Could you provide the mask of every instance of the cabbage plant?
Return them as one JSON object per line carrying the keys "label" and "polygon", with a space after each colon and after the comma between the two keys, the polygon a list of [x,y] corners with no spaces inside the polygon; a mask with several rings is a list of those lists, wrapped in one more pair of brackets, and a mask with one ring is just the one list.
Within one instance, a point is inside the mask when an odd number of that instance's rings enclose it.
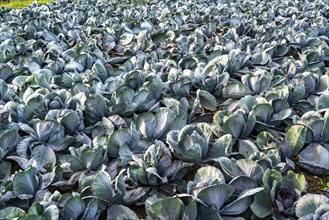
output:
{"label": "cabbage plant", "polygon": [[271,215],[276,218],[286,218],[295,216],[296,203],[298,202],[302,192],[306,189],[305,177],[301,174],[296,174],[292,171],[288,171],[286,174],[282,174],[278,171],[273,169],[273,170],[267,169],[262,178],[264,190],[256,194],[253,203],[251,204],[251,208],[254,214],[258,217],[263,218],[267,216]]}

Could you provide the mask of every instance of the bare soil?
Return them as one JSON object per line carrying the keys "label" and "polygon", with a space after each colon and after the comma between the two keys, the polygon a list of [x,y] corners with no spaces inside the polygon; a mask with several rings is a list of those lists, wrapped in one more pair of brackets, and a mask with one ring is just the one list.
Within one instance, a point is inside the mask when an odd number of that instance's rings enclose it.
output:
{"label": "bare soil", "polygon": [[307,192],[313,194],[324,194],[325,192],[323,189],[327,182],[328,184],[329,180],[329,176],[318,176],[311,173],[305,170],[298,166],[295,167],[297,168],[293,171],[296,173],[302,174],[304,175],[307,182]]}

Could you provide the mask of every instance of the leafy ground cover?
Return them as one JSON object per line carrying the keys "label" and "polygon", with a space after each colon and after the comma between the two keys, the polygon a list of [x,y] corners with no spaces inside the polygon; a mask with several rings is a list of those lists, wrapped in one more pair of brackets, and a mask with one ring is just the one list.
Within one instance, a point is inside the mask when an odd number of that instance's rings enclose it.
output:
{"label": "leafy ground cover", "polygon": [[328,183],[329,177],[329,91],[328,6],[325,1],[241,1],[195,1],[152,1],[61,0],[45,5],[32,4],[19,10],[0,7],[0,219],[171,219],[329,219]]}
{"label": "leafy ground cover", "polygon": [[[29,6],[31,4],[35,1],[33,0],[12,0],[9,2],[0,2],[0,7],[9,7],[15,9],[17,9]],[[38,4],[46,4],[53,1],[55,0],[37,0]]]}

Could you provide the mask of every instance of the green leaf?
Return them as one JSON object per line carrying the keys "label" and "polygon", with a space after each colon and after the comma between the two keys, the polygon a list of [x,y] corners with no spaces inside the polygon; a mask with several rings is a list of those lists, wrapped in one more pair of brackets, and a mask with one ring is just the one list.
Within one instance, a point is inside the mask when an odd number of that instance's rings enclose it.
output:
{"label": "green leaf", "polygon": [[272,189],[274,182],[274,181],[281,182],[282,178],[281,173],[279,171],[272,169],[273,170],[267,169],[264,173],[264,174],[262,179],[265,190],[267,190],[267,192],[270,192]]}
{"label": "green leaf", "polygon": [[229,117],[224,123],[222,127],[222,129],[225,133],[230,134],[234,137],[237,138],[241,135],[245,127],[245,123],[246,123],[242,114],[243,113],[238,113]]}
{"label": "green leaf", "polygon": [[0,100],[6,99],[5,98],[8,91],[8,86],[6,82],[4,80],[0,79]]}
{"label": "green leaf", "polygon": [[32,167],[24,171],[19,172],[14,176],[13,183],[13,188],[16,194],[18,195],[25,194],[34,195],[38,188],[38,182],[36,178],[36,168]]}
{"label": "green leaf", "polygon": [[136,202],[146,194],[146,193],[143,187],[138,187],[138,188],[130,190],[127,190],[123,198],[123,200],[125,203],[126,204],[131,204]]}
{"label": "green leaf", "polygon": [[91,70],[91,71],[96,73],[99,78],[104,82],[105,82],[105,81],[108,77],[107,71],[104,65],[101,60],[98,59],[93,66]]}
{"label": "green leaf", "polygon": [[245,123],[245,127],[242,134],[241,133],[240,138],[247,138],[252,132],[255,126],[256,122],[256,117],[254,113],[253,112],[253,111],[249,113],[247,120]]}
{"label": "green leaf", "polygon": [[120,40],[119,40],[121,44],[125,46],[130,44],[132,41],[134,37],[134,35],[132,34],[123,34],[122,36],[121,34]]}
{"label": "green leaf", "polygon": [[61,213],[62,218],[66,219],[75,220],[79,219],[79,218],[85,210],[86,206],[85,203],[80,197],[76,196],[72,196],[71,198],[66,201]]}
{"label": "green leaf", "polygon": [[282,187],[287,188],[300,190],[298,191],[302,192],[305,190],[306,184],[305,176],[302,174],[295,174],[293,171],[289,170],[286,175],[282,178]]}
{"label": "green leaf", "polygon": [[48,147],[44,145],[39,145],[34,148],[33,147],[32,155],[33,161],[34,159],[37,163],[38,169],[40,170],[44,170],[45,168],[46,167],[50,167],[46,169],[51,169],[51,170],[55,167],[56,163],[56,156],[52,148]]}
{"label": "green leaf", "polygon": [[73,133],[78,126],[80,122],[80,117],[79,117],[77,112],[70,112],[70,113],[61,118],[60,122],[64,128]]}
{"label": "green leaf", "polygon": [[30,98],[28,100],[25,106],[24,111],[24,117],[25,121],[32,119],[32,118],[36,113],[37,112],[43,109],[42,104],[41,104],[43,100],[41,95],[37,95],[37,96]]}
{"label": "green leaf", "polygon": [[197,171],[194,178],[194,182],[197,183],[204,181],[208,181],[211,183],[215,182],[216,181],[220,184],[225,184],[225,180],[224,176],[220,170],[215,167],[211,166],[207,166],[199,169]]}
{"label": "green leaf", "polygon": [[247,95],[253,95],[253,93],[251,90],[241,83],[228,83],[223,89],[223,97],[226,98],[241,98]]}
{"label": "green leaf", "polygon": [[126,185],[124,177],[125,169],[122,169],[118,175],[115,179],[114,187],[116,191],[115,195],[113,197],[113,202],[117,203],[121,201],[122,201],[123,198],[126,192]]}
{"label": "green leaf", "polygon": [[270,122],[275,123],[273,122],[278,122],[280,123],[285,119],[289,117],[292,113],[292,110],[290,109],[286,109],[284,110],[283,110],[277,113],[273,114],[271,119]]}
{"label": "green leaf", "polygon": [[152,219],[166,220],[170,219],[174,220],[175,219],[181,219],[183,215],[185,207],[182,201],[178,198],[169,198],[154,203],[150,206],[147,212],[151,218]]}
{"label": "green leaf", "polygon": [[105,200],[110,202],[111,200],[112,202],[113,194],[113,190],[114,192],[113,186],[111,182],[111,178],[107,172],[103,171],[99,171],[96,175],[93,181],[93,183],[91,187],[93,194],[93,195],[97,197]]}
{"label": "green leaf", "polygon": [[148,21],[144,21],[146,22],[142,22],[140,25],[141,28],[144,29],[148,30],[148,34],[149,33],[153,32],[154,28],[152,23]]}
{"label": "green leaf", "polygon": [[179,61],[179,66],[183,69],[193,69],[195,68],[197,64],[195,59],[193,57],[189,56],[186,56]]}
{"label": "green leaf", "polygon": [[174,40],[176,36],[174,31],[168,30],[170,31],[166,32],[166,36],[168,40],[173,41]]}
{"label": "green leaf", "polygon": [[320,92],[324,92],[322,91],[328,90],[329,86],[329,76],[327,75],[322,75],[319,82],[318,91]]}
{"label": "green leaf", "polygon": [[321,135],[321,140],[329,140],[329,111],[328,109],[325,113],[324,118],[324,122],[323,129]]}
{"label": "green leaf", "polygon": [[44,211],[43,206],[39,203],[35,203],[29,208],[28,213],[28,215],[34,215],[39,216],[37,215],[42,215],[43,211]]}
{"label": "green leaf", "polygon": [[228,215],[230,216],[234,215],[238,215],[242,213],[248,209],[253,201],[252,195],[253,196],[257,193],[261,192],[264,189],[260,187],[256,188],[247,190],[240,195],[239,196],[238,198],[229,204],[225,206],[220,210],[220,214],[224,215]]}
{"label": "green leaf", "polygon": [[91,170],[95,170],[105,161],[105,157],[107,156],[102,147],[98,147],[97,149],[92,149],[88,148],[84,150],[83,151],[80,157],[80,161],[84,164],[84,167]]}
{"label": "green leaf", "polygon": [[297,84],[292,84],[288,85],[291,86],[289,91],[289,95],[288,102],[292,104],[296,103],[301,100],[304,96],[305,92],[305,88],[304,83],[302,80],[300,80],[295,83]]}
{"label": "green leaf", "polygon": [[28,76],[20,75],[22,76],[18,76],[13,79],[12,84],[19,87],[19,88],[23,88],[22,87],[26,82],[29,77]]}
{"label": "green leaf", "polygon": [[322,195],[314,194],[307,194],[298,199],[296,206],[296,216],[299,218],[301,218],[308,215],[313,213],[314,214],[318,208],[322,205],[327,205],[329,204],[329,200],[326,196]]}
{"label": "green leaf", "polygon": [[192,162],[196,164],[199,164],[201,162],[202,156],[202,149],[200,145],[201,144],[195,143],[188,149],[184,152],[181,153],[183,154],[179,157],[183,160],[187,162]]}
{"label": "green leaf", "polygon": [[81,220],[84,220],[97,219],[100,213],[99,206],[99,201],[96,199],[92,199],[88,204],[86,210],[84,212],[83,217],[82,215]]}
{"label": "green leaf", "polygon": [[274,136],[271,133],[264,131],[262,132],[261,132],[257,135],[257,139],[256,140],[258,148],[262,149],[261,150],[268,147],[268,143],[269,144],[275,140]]}
{"label": "green leaf", "polygon": [[144,113],[140,114],[136,120],[136,126],[140,133],[145,137],[153,137],[154,131],[155,133],[156,124],[156,120],[155,116],[151,113],[149,112]]}
{"label": "green leaf", "polygon": [[188,114],[188,119],[191,120],[197,112],[199,110],[200,106],[200,99],[198,95],[198,92],[194,101],[189,115]]}
{"label": "green leaf", "polygon": [[128,164],[128,162],[132,159],[133,153],[130,149],[128,144],[126,144],[122,145],[119,149],[119,154],[122,164]]}
{"label": "green leaf", "polygon": [[0,64],[0,79],[4,80],[4,81],[6,80],[13,75],[13,70],[6,64]]}
{"label": "green leaf", "polygon": [[50,86],[52,79],[52,72],[50,70],[46,69],[40,69],[33,74],[36,81],[40,86],[49,89],[51,89]]}
{"label": "green leaf", "polygon": [[236,164],[242,171],[244,174],[245,175],[252,178],[253,179],[257,181],[261,180],[262,177],[264,172],[263,168],[257,163],[255,161],[247,159],[241,159],[237,161]]}
{"label": "green leaf", "polygon": [[76,61],[71,61],[65,65],[64,70],[64,71],[73,72],[77,71],[78,72],[82,72],[84,70],[84,66]]}
{"label": "green leaf", "polygon": [[271,215],[273,212],[273,203],[272,203],[269,195],[268,192],[264,191],[260,191],[262,192],[259,192],[254,196],[254,200],[250,207],[252,211],[256,216],[260,218],[264,218],[267,216]]}
{"label": "green leaf", "polygon": [[29,62],[28,64],[28,68],[31,73],[33,74],[42,68],[40,66],[37,62]]}
{"label": "green leaf", "polygon": [[155,115],[156,121],[156,126],[154,131],[154,135],[152,135],[156,138],[158,138],[163,135],[163,134],[169,125],[169,121],[171,121],[173,116],[166,108],[162,108],[158,110]]}
{"label": "green leaf", "polygon": [[312,131],[306,132],[312,135],[306,135],[306,138],[305,142],[307,143],[314,142],[319,142],[321,137],[321,134],[323,130],[324,126],[324,121],[320,119],[318,120],[313,121],[310,125]]}
{"label": "green leaf", "polygon": [[113,144],[114,144],[119,147],[119,146],[123,146],[122,145],[130,140],[130,132],[126,129],[117,129],[119,130],[115,130],[112,134],[110,138],[110,142]]}
{"label": "green leaf", "polygon": [[167,38],[165,33],[161,32],[157,32],[157,33],[151,35],[152,41],[155,43],[159,43],[165,41],[166,39]]}
{"label": "green leaf", "polygon": [[232,178],[239,176],[244,175],[243,171],[237,166],[235,161],[230,159],[227,157],[221,157],[215,160],[215,161],[219,163],[221,168],[226,174]]}
{"label": "green leaf", "polygon": [[208,110],[213,111],[215,111],[218,105],[216,100],[214,96],[210,93],[208,91],[202,90],[198,90],[197,93],[199,93],[199,97],[201,106]]}
{"label": "green leaf", "polygon": [[185,220],[196,220],[198,212],[197,214],[197,204],[196,200],[193,199],[187,206],[184,212],[183,217],[182,219]]}
{"label": "green leaf", "polygon": [[232,136],[229,134],[225,135],[224,135],[217,139],[215,143],[214,142],[210,148],[209,148],[207,156],[207,159],[215,159],[220,157],[227,156],[231,154],[232,140]]}
{"label": "green leaf", "polygon": [[89,96],[87,99],[85,104],[86,106],[86,111],[88,115],[88,119],[94,122],[101,121],[103,117],[106,117],[107,115],[107,102],[105,98],[99,94],[95,94],[97,95]]}
{"label": "green leaf", "polygon": [[245,190],[257,188],[259,184],[253,179],[247,176],[242,175],[234,178],[229,182],[229,185],[235,186],[237,194],[238,193],[243,193]]}
{"label": "green leaf", "polygon": [[26,213],[22,209],[15,207],[10,207],[12,206],[5,208],[1,210],[0,211],[0,220],[16,219],[21,218],[26,216]]}
{"label": "green leaf", "polygon": [[33,124],[33,125],[38,141],[48,143],[55,142],[64,137],[64,129],[58,122],[54,121],[38,121]]}
{"label": "green leaf", "polygon": [[7,152],[16,145],[17,145],[19,138],[19,136],[16,130],[11,130],[7,131],[0,136],[0,149],[1,150],[3,150],[3,156],[0,151],[0,162],[1,161]]}
{"label": "green leaf", "polygon": [[292,125],[287,132],[286,136],[286,140],[287,140],[291,147],[291,154],[292,156],[295,155],[301,150],[305,143],[306,133],[307,129],[305,126],[301,125]]}
{"label": "green leaf", "polygon": [[[205,219],[218,220],[222,219],[222,218],[219,213],[219,212],[214,209],[208,208],[210,207],[203,206],[199,206],[197,210],[198,212],[198,216],[205,216]],[[236,218],[236,217],[234,218],[235,220]],[[236,219],[238,220],[239,220],[241,219]]]}
{"label": "green leaf", "polygon": [[321,175],[328,175],[329,173],[329,163],[328,165],[329,152],[327,148],[319,144],[315,143],[308,145],[305,149],[300,152],[299,157],[299,163],[301,167],[314,174]]}
{"label": "green leaf", "polygon": [[139,219],[135,212],[130,209],[127,207],[123,205],[116,205],[109,207],[107,210],[107,220],[118,220],[116,219],[125,220],[137,220]]}
{"label": "green leaf", "polygon": [[63,155],[59,157],[60,164],[64,164],[68,163],[69,165],[69,169],[74,172],[80,171],[85,169],[84,165],[78,158],[71,155]]}
{"label": "green leaf", "polygon": [[269,61],[269,55],[264,51],[260,52],[259,52],[253,55],[251,59],[251,62],[255,65],[264,65],[268,63]]}
{"label": "green leaf", "polygon": [[55,205],[51,205],[47,207],[44,212],[43,215],[47,220],[57,220],[59,217],[59,210],[57,206]]}
{"label": "green leaf", "polygon": [[227,199],[232,195],[235,190],[235,187],[228,185],[222,184],[218,184],[220,185],[215,185],[207,187],[203,189],[199,192],[197,196],[202,202],[208,206],[212,207],[219,211],[222,206]]}
{"label": "green leaf", "polygon": [[265,123],[268,122],[271,117],[273,113],[273,109],[271,104],[267,103],[260,103],[262,104],[257,104],[257,105],[253,107],[253,112],[255,113],[256,117],[256,119],[260,121]]}
{"label": "green leaf", "polygon": [[2,181],[9,176],[10,176],[11,172],[11,167],[12,167],[10,162],[5,161],[1,161],[1,156],[0,158],[0,181]]}
{"label": "green leaf", "polygon": [[65,60],[71,60],[69,61],[74,60],[78,57],[78,54],[75,48],[71,48],[65,51],[61,54],[62,56]]}
{"label": "green leaf", "polygon": [[121,87],[116,93],[116,97],[115,102],[116,104],[131,103],[132,103],[134,98],[135,94],[134,90],[128,87]]}
{"label": "green leaf", "polygon": [[255,144],[250,140],[243,139],[239,139],[238,144],[239,142],[239,153],[245,157],[245,158],[249,158],[251,154],[256,153],[254,152],[259,152],[259,150]]}
{"label": "green leaf", "polygon": [[240,108],[241,108],[246,112],[250,112],[252,110],[253,106],[255,106],[257,102],[255,97],[250,95],[248,95],[244,97],[239,100],[239,104]]}

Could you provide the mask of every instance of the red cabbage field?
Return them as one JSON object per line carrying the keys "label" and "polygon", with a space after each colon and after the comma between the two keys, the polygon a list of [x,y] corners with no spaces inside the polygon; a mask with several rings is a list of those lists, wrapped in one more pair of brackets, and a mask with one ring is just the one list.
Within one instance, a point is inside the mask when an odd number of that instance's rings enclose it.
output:
{"label": "red cabbage field", "polygon": [[0,8],[0,219],[47,220],[141,219],[156,220],[219,220],[296,219],[329,220],[329,6],[326,0],[289,1],[233,0],[148,0],[59,0],[42,6],[35,2],[21,9]]}

